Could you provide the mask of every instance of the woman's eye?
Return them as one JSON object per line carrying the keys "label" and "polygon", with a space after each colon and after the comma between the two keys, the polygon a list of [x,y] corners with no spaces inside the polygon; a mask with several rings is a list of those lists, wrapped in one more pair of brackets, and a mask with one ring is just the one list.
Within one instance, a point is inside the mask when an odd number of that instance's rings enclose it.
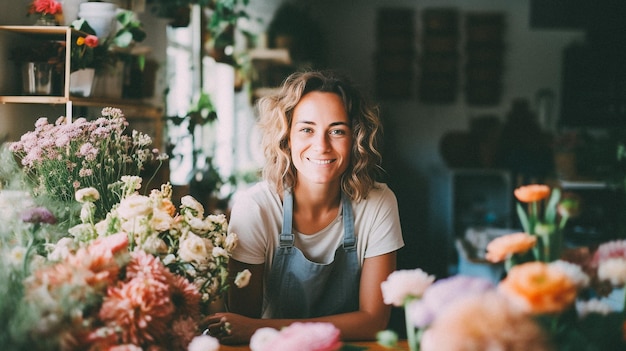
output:
{"label": "woman's eye", "polygon": [[314,131],[310,128],[303,128],[299,130],[302,132],[307,133],[311,133]]}
{"label": "woman's eye", "polygon": [[335,135],[346,135],[346,131],[344,130],[338,129],[334,129],[336,130],[331,130],[330,134]]}

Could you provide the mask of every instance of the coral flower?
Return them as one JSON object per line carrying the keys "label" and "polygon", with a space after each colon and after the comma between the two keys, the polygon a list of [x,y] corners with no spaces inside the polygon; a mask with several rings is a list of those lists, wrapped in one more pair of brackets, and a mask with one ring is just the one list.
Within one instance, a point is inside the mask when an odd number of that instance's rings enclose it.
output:
{"label": "coral flower", "polygon": [[526,311],[536,314],[561,312],[575,301],[577,293],[577,288],[575,284],[562,270],[557,267],[540,262],[530,262],[514,266],[508,273],[507,277],[498,285],[498,289]]}
{"label": "coral flower", "polygon": [[503,261],[512,254],[521,253],[525,253],[536,245],[537,237],[521,232],[517,233],[511,234],[498,237],[491,241],[487,246],[486,259],[495,263]]}
{"label": "coral flower", "polygon": [[550,187],[546,185],[532,184],[519,187],[514,190],[514,194],[517,199],[521,202],[527,203],[536,202],[545,199],[549,196],[550,192]]}
{"label": "coral flower", "polygon": [[426,330],[421,341],[421,351],[451,350],[460,351],[487,350],[526,350],[545,351],[551,349],[546,335],[542,329],[529,315],[521,313],[510,304],[505,298],[494,292],[488,292],[455,301],[437,318],[431,328]]}

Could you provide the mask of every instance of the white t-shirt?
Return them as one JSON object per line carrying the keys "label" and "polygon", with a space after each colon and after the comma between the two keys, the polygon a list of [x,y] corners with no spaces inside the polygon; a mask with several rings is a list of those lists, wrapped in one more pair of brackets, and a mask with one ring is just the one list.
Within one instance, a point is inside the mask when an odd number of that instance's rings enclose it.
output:
{"label": "white t-shirt", "polygon": [[[259,182],[235,197],[229,224],[229,231],[239,235],[239,244],[233,251],[233,258],[238,261],[250,264],[266,263],[265,271],[269,272],[275,250],[279,245],[279,236],[282,226],[282,201],[276,192],[271,190],[267,182]],[[371,190],[367,198],[359,202],[352,202],[355,233],[357,240],[357,250],[361,266],[366,258],[380,255],[395,251],[404,246],[395,194],[384,183],[377,183],[375,188]],[[299,248],[309,260],[323,264],[331,262],[337,249],[343,242],[343,232],[342,211],[339,211],[338,216],[325,228],[314,234],[305,235],[295,232],[295,246]]]}

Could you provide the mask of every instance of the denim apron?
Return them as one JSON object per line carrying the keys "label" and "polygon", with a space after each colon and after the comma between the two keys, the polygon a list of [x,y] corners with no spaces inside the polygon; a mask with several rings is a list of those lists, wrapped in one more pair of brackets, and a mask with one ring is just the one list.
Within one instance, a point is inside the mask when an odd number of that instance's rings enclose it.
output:
{"label": "denim apron", "polygon": [[342,193],[342,211],[344,230],[343,245],[336,250],[333,261],[327,264],[321,264],[310,261],[304,255],[301,250],[294,246],[294,236],[292,232],[293,198],[290,191],[285,191],[283,202],[283,225],[280,237],[280,245],[274,255],[268,283],[268,306],[272,312],[271,318],[309,318],[355,311],[359,308],[360,265],[356,248],[356,238],[354,232],[354,221],[351,203]]}

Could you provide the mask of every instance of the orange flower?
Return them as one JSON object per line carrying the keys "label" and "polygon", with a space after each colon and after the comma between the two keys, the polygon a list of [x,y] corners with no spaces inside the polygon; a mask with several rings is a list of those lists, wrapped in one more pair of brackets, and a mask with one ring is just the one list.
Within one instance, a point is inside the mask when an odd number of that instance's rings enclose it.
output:
{"label": "orange flower", "polygon": [[545,199],[549,196],[550,192],[550,187],[546,185],[532,184],[531,185],[521,186],[514,190],[514,194],[517,199],[521,202],[528,203],[539,201]]}
{"label": "orange flower", "polygon": [[517,253],[525,253],[536,245],[537,237],[521,232],[519,233],[510,234],[498,237],[491,241],[487,246],[487,250],[486,259],[494,263],[500,262],[506,259],[510,255]]}
{"label": "orange flower", "polygon": [[533,314],[552,313],[557,313],[562,311],[569,306],[576,300],[577,290],[575,283],[560,269],[542,262],[530,262],[514,266],[509,272],[507,276],[498,286],[499,290],[514,301],[518,303],[525,310]]}

